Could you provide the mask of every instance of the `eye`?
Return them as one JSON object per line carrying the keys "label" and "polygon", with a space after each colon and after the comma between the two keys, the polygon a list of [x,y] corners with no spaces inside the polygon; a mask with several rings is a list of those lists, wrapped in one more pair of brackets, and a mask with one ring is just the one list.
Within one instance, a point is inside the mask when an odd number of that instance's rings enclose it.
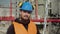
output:
{"label": "eye", "polygon": [[25,14],[27,11],[24,11]]}
{"label": "eye", "polygon": [[29,14],[31,14],[33,12],[31,11],[24,10],[25,14],[27,12]]}
{"label": "eye", "polygon": [[28,12],[30,14],[33,12]]}

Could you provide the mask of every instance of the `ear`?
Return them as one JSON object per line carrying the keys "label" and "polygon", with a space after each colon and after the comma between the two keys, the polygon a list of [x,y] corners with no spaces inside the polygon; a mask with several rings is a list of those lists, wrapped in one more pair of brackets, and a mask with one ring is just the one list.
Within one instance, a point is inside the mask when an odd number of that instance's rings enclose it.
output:
{"label": "ear", "polygon": [[20,11],[20,15],[22,12],[23,11]]}

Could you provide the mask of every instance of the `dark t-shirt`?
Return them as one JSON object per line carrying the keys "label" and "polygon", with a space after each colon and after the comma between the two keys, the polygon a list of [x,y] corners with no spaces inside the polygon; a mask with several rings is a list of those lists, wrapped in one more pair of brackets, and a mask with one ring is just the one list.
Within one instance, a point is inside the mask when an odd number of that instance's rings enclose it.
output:
{"label": "dark t-shirt", "polygon": [[[8,29],[6,34],[15,34],[14,26],[15,25],[11,24]],[[26,29],[27,31],[28,29],[28,25],[25,25],[23,24]],[[37,34],[41,34],[40,33],[37,26]],[[17,19],[16,20],[18,21],[15,21],[19,23],[19,20]]]}

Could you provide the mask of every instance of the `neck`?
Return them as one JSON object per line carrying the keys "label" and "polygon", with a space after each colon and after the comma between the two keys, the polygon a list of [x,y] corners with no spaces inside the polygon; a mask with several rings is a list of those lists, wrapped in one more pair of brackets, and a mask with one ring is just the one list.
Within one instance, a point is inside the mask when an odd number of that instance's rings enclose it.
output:
{"label": "neck", "polygon": [[22,18],[20,18],[20,22],[25,25],[30,23],[30,20],[28,19],[26,20]]}
{"label": "neck", "polygon": [[21,19],[23,18],[19,18],[15,20],[15,21],[24,25],[26,25],[30,23],[30,22],[29,18],[28,20]]}

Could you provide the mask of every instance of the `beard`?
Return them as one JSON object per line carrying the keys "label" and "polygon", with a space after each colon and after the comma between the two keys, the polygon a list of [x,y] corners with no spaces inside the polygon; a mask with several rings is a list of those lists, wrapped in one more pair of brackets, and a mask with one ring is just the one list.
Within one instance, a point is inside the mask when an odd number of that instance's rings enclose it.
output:
{"label": "beard", "polygon": [[20,20],[22,24],[26,25],[29,24],[30,20],[29,17],[25,16],[26,17],[29,19],[25,19],[21,17],[21,20]]}
{"label": "beard", "polygon": [[25,15],[22,17],[21,15],[21,19],[25,20],[29,20],[30,18],[30,16],[26,15]]}

